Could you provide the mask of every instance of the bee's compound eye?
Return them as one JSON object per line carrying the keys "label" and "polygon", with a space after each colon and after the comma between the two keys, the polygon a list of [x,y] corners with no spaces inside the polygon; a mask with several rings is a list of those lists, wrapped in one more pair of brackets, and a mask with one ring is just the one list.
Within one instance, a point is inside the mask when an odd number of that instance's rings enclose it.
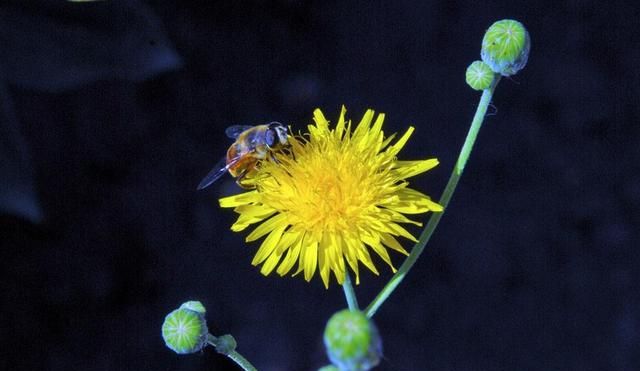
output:
{"label": "bee's compound eye", "polygon": [[275,145],[277,137],[277,134],[275,130],[273,129],[268,129],[265,134],[265,143],[268,147],[272,147]]}

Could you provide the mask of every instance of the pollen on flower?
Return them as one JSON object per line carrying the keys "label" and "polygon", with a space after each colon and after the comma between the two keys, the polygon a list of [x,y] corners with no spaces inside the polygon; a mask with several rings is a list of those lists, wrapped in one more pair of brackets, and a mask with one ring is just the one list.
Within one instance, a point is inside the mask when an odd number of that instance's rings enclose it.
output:
{"label": "pollen on flower", "polygon": [[256,190],[220,199],[221,207],[232,207],[240,216],[231,229],[240,232],[253,224],[260,223],[245,239],[249,242],[265,237],[251,264],[262,264],[261,273],[268,275],[275,269],[278,274],[285,275],[298,263],[294,274],[303,273],[306,280],[311,280],[317,268],[326,288],[332,271],[339,284],[344,282],[348,264],[359,284],[359,262],[376,274],[378,273],[370,254],[372,250],[395,271],[387,249],[408,254],[396,237],[417,241],[401,224],[421,224],[403,215],[442,211],[442,207],[424,194],[408,187],[406,179],[431,169],[438,164],[438,160],[399,161],[396,157],[414,130],[410,128],[392,144],[396,136],[385,137],[382,128],[384,114],[380,114],[374,119],[374,111],[368,110],[358,125],[353,129],[350,121],[346,121],[344,107],[333,130],[319,108],[314,113],[314,125],[308,125],[308,134],[290,137],[290,153],[278,154],[278,161],[264,161],[254,179]]}

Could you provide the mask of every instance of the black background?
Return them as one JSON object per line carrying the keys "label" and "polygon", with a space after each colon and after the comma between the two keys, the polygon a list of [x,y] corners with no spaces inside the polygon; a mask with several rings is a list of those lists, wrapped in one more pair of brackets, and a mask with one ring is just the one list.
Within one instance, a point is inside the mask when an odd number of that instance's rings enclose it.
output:
{"label": "black background", "polygon": [[[12,189],[25,197],[10,207],[4,205],[0,221],[1,369],[94,370],[228,370],[239,369],[209,348],[198,354],[179,357],[164,346],[159,330],[165,315],[184,301],[195,298],[205,303],[211,333],[235,335],[241,352],[261,370],[313,370],[327,363],[321,336],[326,318],[346,305],[341,288],[335,283],[326,291],[317,275],[310,284],[299,277],[262,276],[250,263],[259,243],[244,243],[245,234],[229,231],[236,214],[218,206],[217,197],[239,191],[230,177],[199,193],[194,187],[224,153],[230,141],[222,134],[225,126],[278,120],[303,131],[317,106],[334,122],[343,103],[349,117],[357,121],[368,107],[387,114],[386,132],[402,131],[411,123],[417,130],[400,157],[404,159],[440,158],[439,167],[412,180],[412,186],[438,198],[453,166],[480,94],[466,87],[463,71],[477,58],[484,30],[497,19],[512,18],[525,23],[533,39],[529,63],[519,75],[501,82],[462,181],[428,248],[404,282],[375,316],[386,350],[381,370],[640,370],[640,297],[638,287],[640,200],[640,47],[638,8],[621,2],[579,1],[516,2],[406,1],[380,2],[284,1],[117,2],[70,4],[61,1],[15,2],[0,7],[3,130],[13,133],[4,137],[1,177],[5,202]],[[392,275],[380,260],[381,277],[365,272],[356,292],[362,304],[368,303]],[[395,253],[393,260],[398,267],[403,258]]]}

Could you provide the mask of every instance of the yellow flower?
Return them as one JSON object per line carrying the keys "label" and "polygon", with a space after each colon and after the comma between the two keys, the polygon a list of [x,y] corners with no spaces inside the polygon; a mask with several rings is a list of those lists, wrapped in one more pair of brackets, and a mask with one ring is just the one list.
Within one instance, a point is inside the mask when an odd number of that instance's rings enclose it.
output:
{"label": "yellow flower", "polygon": [[334,129],[329,129],[329,123],[318,108],[314,113],[315,125],[308,125],[309,134],[290,137],[290,154],[278,154],[278,161],[264,161],[254,179],[256,189],[219,200],[222,207],[234,207],[239,216],[230,229],[240,232],[252,224],[260,223],[246,238],[247,243],[266,236],[252,262],[254,266],[262,263],[261,274],[268,275],[275,269],[281,277],[289,272],[297,261],[299,266],[293,275],[303,272],[305,280],[310,281],[317,267],[326,288],[332,271],[340,285],[345,281],[346,263],[353,271],[359,284],[359,262],[378,275],[377,270],[370,255],[371,249],[394,270],[387,248],[408,255],[396,237],[400,236],[415,242],[415,237],[399,224],[404,223],[421,224],[402,215],[442,211],[442,207],[426,195],[408,187],[406,179],[429,170],[438,164],[437,159],[410,161],[398,161],[396,156],[413,132],[412,126],[392,145],[395,135],[385,138],[382,129],[384,114],[379,114],[373,123],[374,111],[368,110],[353,132],[350,121],[345,122],[345,107]]}

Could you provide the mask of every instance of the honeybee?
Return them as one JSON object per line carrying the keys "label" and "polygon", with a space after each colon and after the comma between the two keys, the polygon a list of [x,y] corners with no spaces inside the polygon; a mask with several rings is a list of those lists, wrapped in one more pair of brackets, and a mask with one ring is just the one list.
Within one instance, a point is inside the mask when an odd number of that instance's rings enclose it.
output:
{"label": "honeybee", "polygon": [[197,188],[199,190],[206,188],[228,172],[235,178],[238,185],[244,188],[252,188],[242,183],[243,178],[256,167],[259,162],[269,157],[275,161],[274,152],[282,149],[288,146],[288,130],[284,125],[278,122],[273,122],[266,124],[253,126],[243,125],[236,125],[228,127],[225,131],[226,136],[236,141],[229,148],[225,157],[202,179]]}

